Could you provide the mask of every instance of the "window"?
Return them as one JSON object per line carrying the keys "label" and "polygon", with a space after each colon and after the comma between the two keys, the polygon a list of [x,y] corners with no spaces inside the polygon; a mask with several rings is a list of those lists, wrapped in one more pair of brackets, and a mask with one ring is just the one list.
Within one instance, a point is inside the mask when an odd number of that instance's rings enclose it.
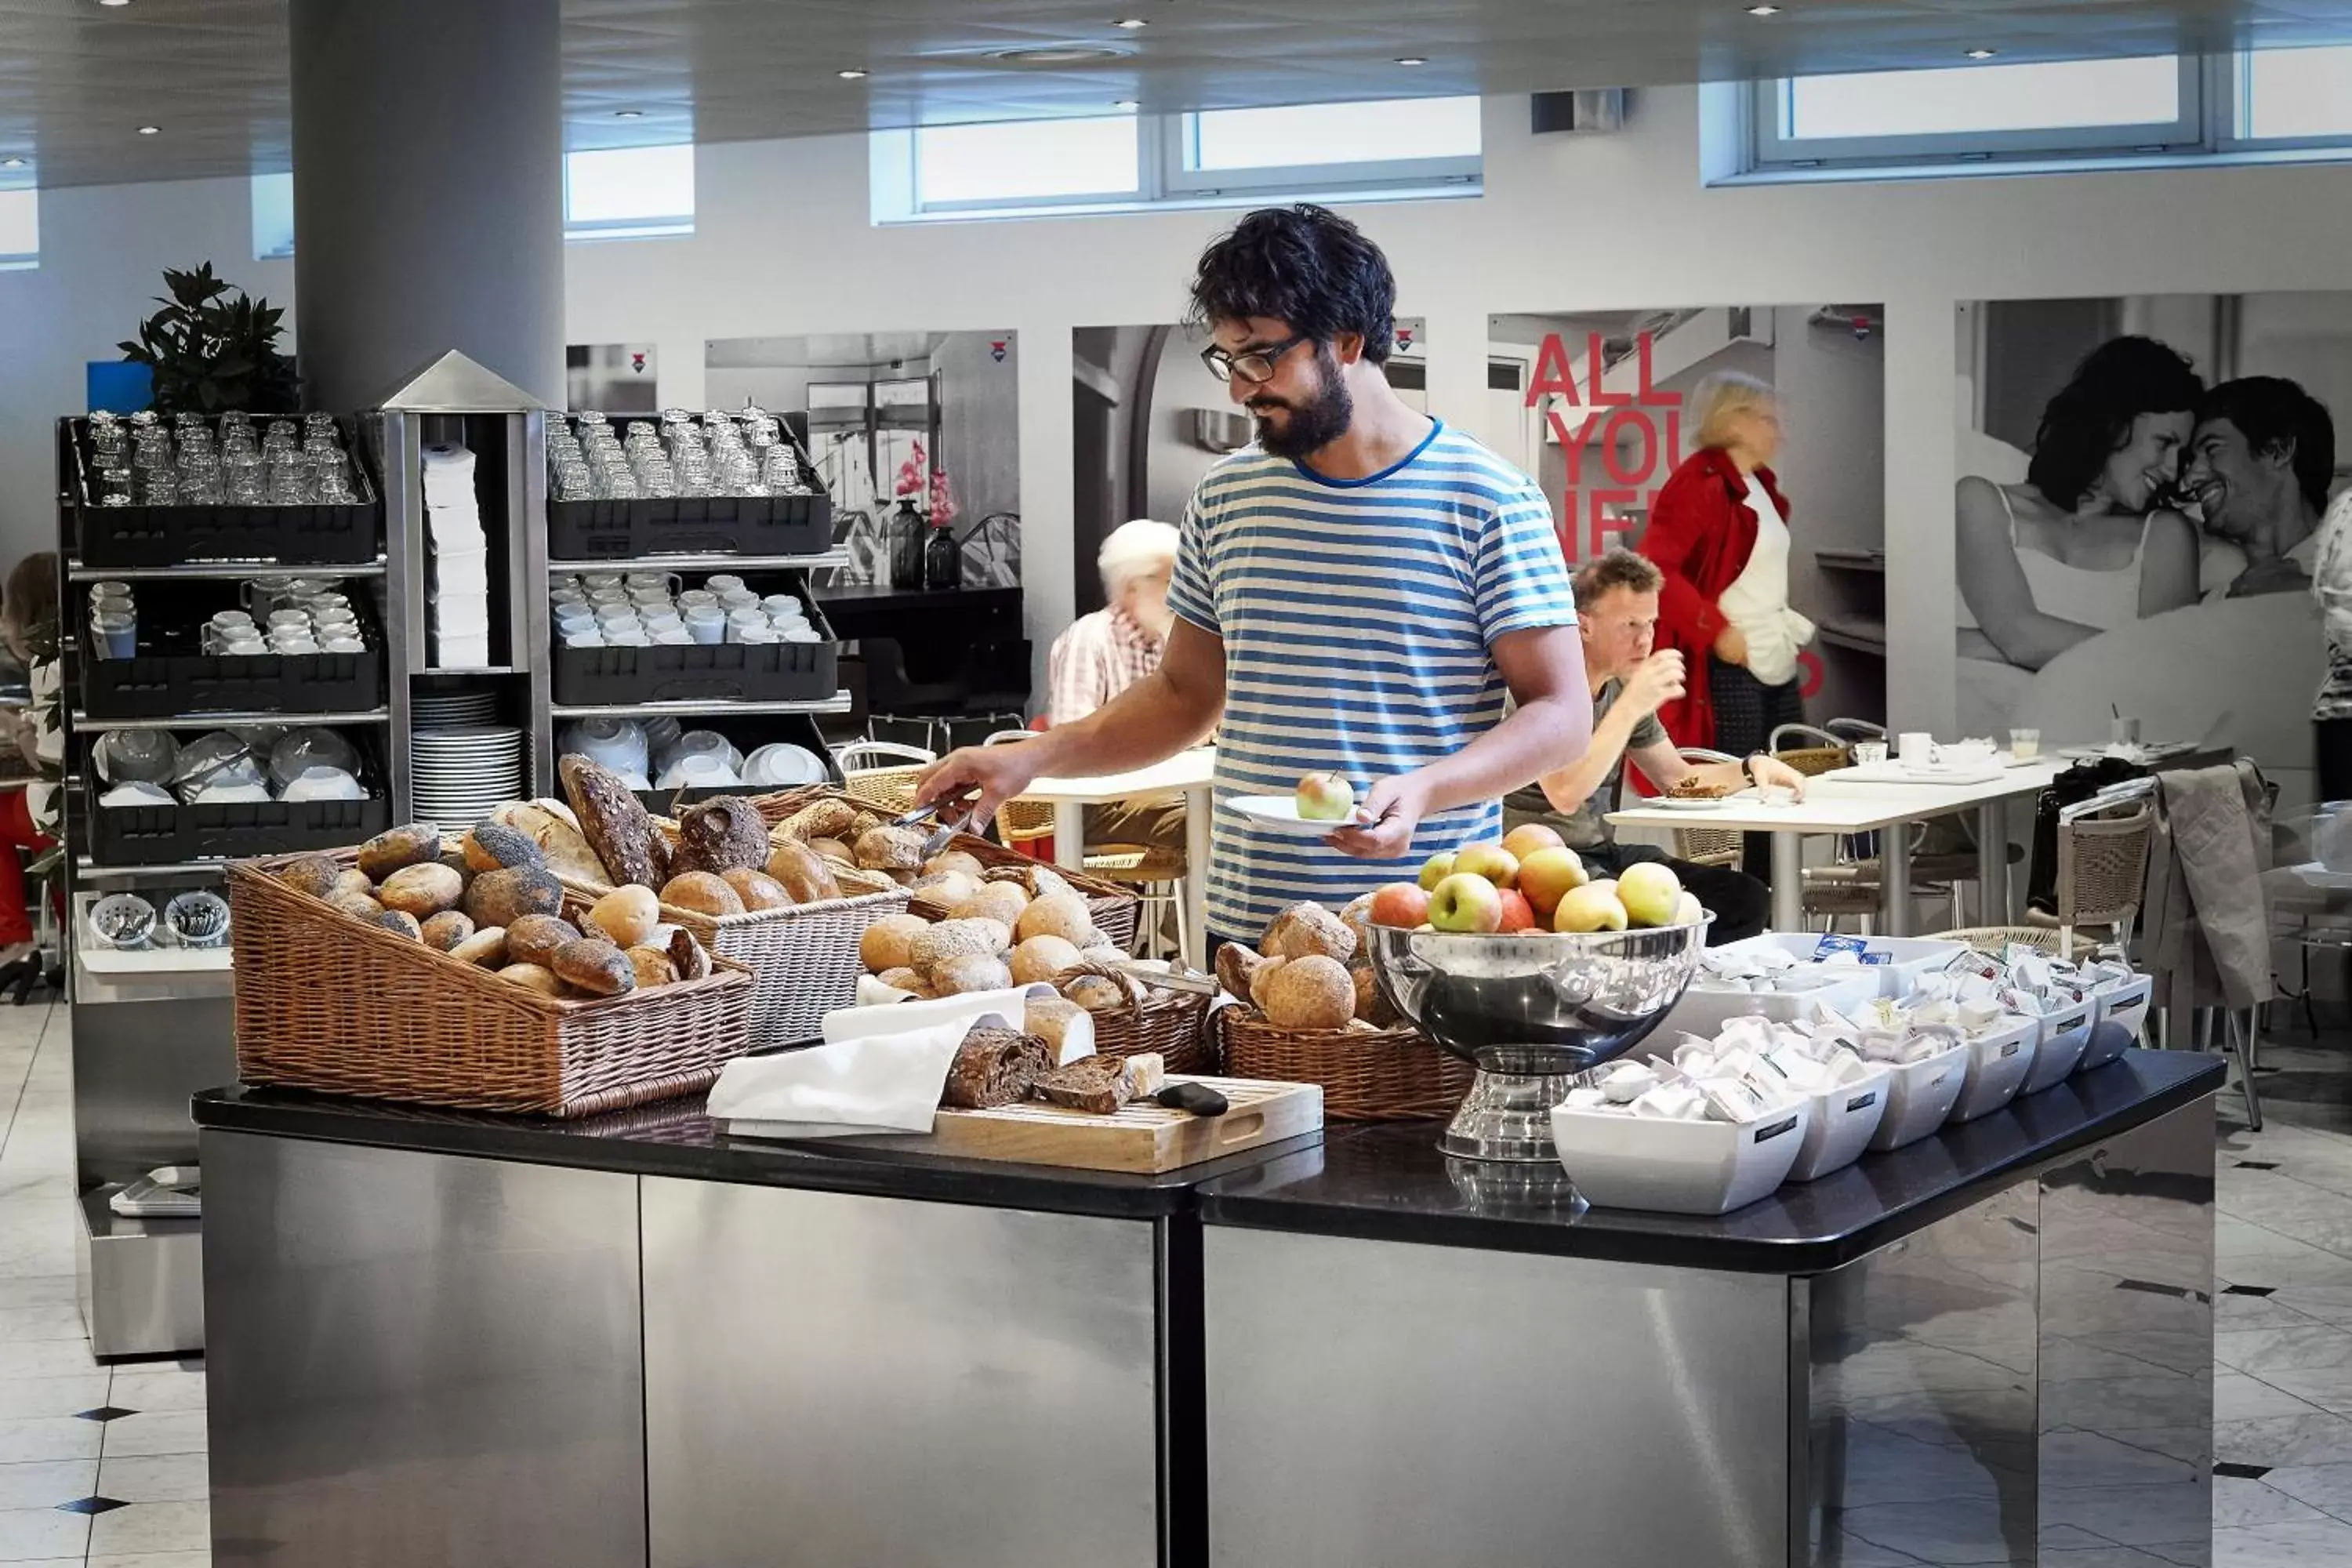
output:
{"label": "window", "polygon": [[578,152],[566,154],[564,168],[566,238],[572,239],[635,238],[689,235],[694,231],[695,198],[694,146],[679,145]]}
{"label": "window", "polygon": [[2179,163],[2352,158],[2352,47],[2261,50],[2211,58],[2173,56],[1800,77],[1750,84],[1744,114],[1707,121],[1709,137],[1728,131],[1746,139],[1744,156],[1715,160],[1733,178],[1813,177],[1819,172],[1868,174],[1980,173],[1990,164],[2037,173],[2080,164]]}
{"label": "window", "polygon": [[293,174],[288,173],[254,175],[251,180],[251,217],[253,253],[257,259],[289,258],[295,252]]}
{"label": "window", "polygon": [[38,193],[36,188],[0,191],[0,269],[26,269],[37,267],[39,256]]}
{"label": "window", "polygon": [[1354,199],[1477,194],[1481,174],[1479,100],[1456,98],[1207,111],[1161,116],[1118,115],[877,132],[873,139],[874,216],[881,222],[1262,201],[1274,195]]}

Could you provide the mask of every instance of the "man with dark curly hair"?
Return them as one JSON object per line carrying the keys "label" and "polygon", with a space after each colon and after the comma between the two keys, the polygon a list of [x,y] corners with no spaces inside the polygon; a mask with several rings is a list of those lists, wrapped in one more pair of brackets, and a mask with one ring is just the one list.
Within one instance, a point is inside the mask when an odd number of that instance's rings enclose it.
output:
{"label": "man with dark curly hair", "polygon": [[[1213,937],[1253,941],[1282,906],[1306,899],[1337,907],[1383,879],[1410,877],[1429,855],[1501,834],[1499,797],[1580,754],[1591,725],[1570,585],[1547,500],[1533,482],[1473,440],[1409,406],[1391,389],[1383,368],[1393,344],[1394,281],[1382,253],[1349,221],[1305,205],[1255,212],[1202,254],[1192,289],[1192,321],[1212,339],[1201,357],[1255,422],[1257,441],[1213,467],[1188,505],[1168,602],[1175,616],[1159,669],[1093,714],[1022,745],[957,752],[935,765],[921,784],[925,800],[978,786],[982,810],[1019,793],[1034,777],[1106,774],[1147,766],[1217,731],[1209,923]],[[1336,771],[1360,791],[1354,816],[1319,841],[1270,830],[1228,807],[1236,796],[1289,796],[1304,773]]]}

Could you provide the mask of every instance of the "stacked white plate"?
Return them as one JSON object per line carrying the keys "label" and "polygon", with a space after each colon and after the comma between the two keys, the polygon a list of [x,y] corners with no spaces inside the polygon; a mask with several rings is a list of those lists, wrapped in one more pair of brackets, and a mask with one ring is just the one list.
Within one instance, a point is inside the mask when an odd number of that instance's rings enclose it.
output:
{"label": "stacked white plate", "polygon": [[526,731],[490,724],[412,731],[412,803],[415,817],[450,826],[470,826],[499,805],[522,796],[526,764]]}
{"label": "stacked white plate", "polygon": [[495,724],[498,713],[498,693],[487,689],[457,692],[417,694],[412,698],[410,708],[411,730],[439,730]]}

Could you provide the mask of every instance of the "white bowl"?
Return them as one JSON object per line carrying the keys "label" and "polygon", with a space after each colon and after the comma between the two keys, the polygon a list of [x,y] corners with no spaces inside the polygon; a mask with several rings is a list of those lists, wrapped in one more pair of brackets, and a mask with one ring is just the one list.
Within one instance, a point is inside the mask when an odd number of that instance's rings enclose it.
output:
{"label": "white bowl", "polygon": [[1864,1152],[1886,1112],[1891,1073],[1880,1067],[1854,1084],[1836,1086],[1811,1097],[1811,1117],[1798,1155],[1786,1179],[1798,1182],[1811,1181],[1832,1173],[1853,1163]]}
{"label": "white bowl", "polygon": [[2040,1093],[2062,1081],[2079,1068],[2093,1033],[2096,1003],[2088,1000],[2044,1016],[2038,1020],[2038,1041],[2034,1059],[2021,1093]]}
{"label": "white bowl", "polygon": [[1947,1119],[1954,1124],[1973,1121],[2006,1106],[2019,1094],[2037,1059],[2042,1021],[2031,1016],[2009,1016],[2000,1028],[1969,1041],[1964,1084]]}
{"label": "white bowl", "polygon": [[1929,1135],[1943,1124],[1962,1090],[1967,1072],[1968,1044],[1964,1042],[1924,1061],[1891,1068],[1887,1110],[1869,1142],[1869,1148],[1879,1152],[1899,1148]]}
{"label": "white bowl", "polygon": [[779,742],[759,747],[745,760],[741,772],[744,783],[780,787],[824,783],[827,775],[824,761],[807,749],[795,744]]}
{"label": "white bowl", "polygon": [[741,783],[738,774],[723,759],[705,754],[689,754],[678,758],[662,772],[657,782],[659,788],[669,789],[690,786],[715,786]]}
{"label": "white bowl", "polygon": [[[2113,982],[2095,993],[2097,1023],[2119,1025],[2134,1044],[2138,1041],[2152,1003],[2152,977],[2137,973],[2128,980]],[[2117,1046],[2105,1049],[2099,1061],[2112,1060],[2125,1047]]]}
{"label": "white bowl", "polygon": [[366,791],[352,773],[340,768],[316,766],[306,769],[286,785],[279,799],[289,803],[320,800],[355,800],[366,798]]}
{"label": "white bowl", "polygon": [[1672,1121],[1555,1107],[1550,1117],[1562,1163],[1580,1194],[1595,1205],[1710,1215],[1727,1213],[1769,1195],[1785,1181],[1802,1147],[1812,1115],[1810,1100],[1747,1123]]}
{"label": "white bowl", "polygon": [[1658,1029],[1658,1037],[1671,1037],[1676,1030],[1713,1037],[1730,1018],[1759,1016],[1779,1023],[1793,1023],[1811,1018],[1817,1004],[1847,1016],[1880,995],[1881,979],[1875,969],[1843,974],[1825,984],[1801,991],[1750,992],[1713,985],[1703,970],[1668,1012]]}

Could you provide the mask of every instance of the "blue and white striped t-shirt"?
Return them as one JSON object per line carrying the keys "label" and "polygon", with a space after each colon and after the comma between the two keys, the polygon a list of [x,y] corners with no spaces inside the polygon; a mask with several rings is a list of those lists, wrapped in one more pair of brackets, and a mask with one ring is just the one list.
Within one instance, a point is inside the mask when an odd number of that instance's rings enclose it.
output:
{"label": "blue and white striped t-shirt", "polygon": [[1528,479],[1475,442],[1439,424],[1408,458],[1363,480],[1329,480],[1253,446],[1218,463],[1190,501],[1168,601],[1175,614],[1223,641],[1227,697],[1219,732],[1208,921],[1216,933],[1254,941],[1281,907],[1304,899],[1336,907],[1382,882],[1411,875],[1429,854],[1500,832],[1500,805],[1491,801],[1431,816],[1419,826],[1411,855],[1393,863],[1354,859],[1318,841],[1264,834],[1222,804],[1234,795],[1290,795],[1303,773],[1336,770],[1362,792],[1381,777],[1412,771],[1454,754],[1502,719],[1507,689],[1488,650],[1496,638],[1513,630],[1574,625],[1573,595],[1547,500]]}

